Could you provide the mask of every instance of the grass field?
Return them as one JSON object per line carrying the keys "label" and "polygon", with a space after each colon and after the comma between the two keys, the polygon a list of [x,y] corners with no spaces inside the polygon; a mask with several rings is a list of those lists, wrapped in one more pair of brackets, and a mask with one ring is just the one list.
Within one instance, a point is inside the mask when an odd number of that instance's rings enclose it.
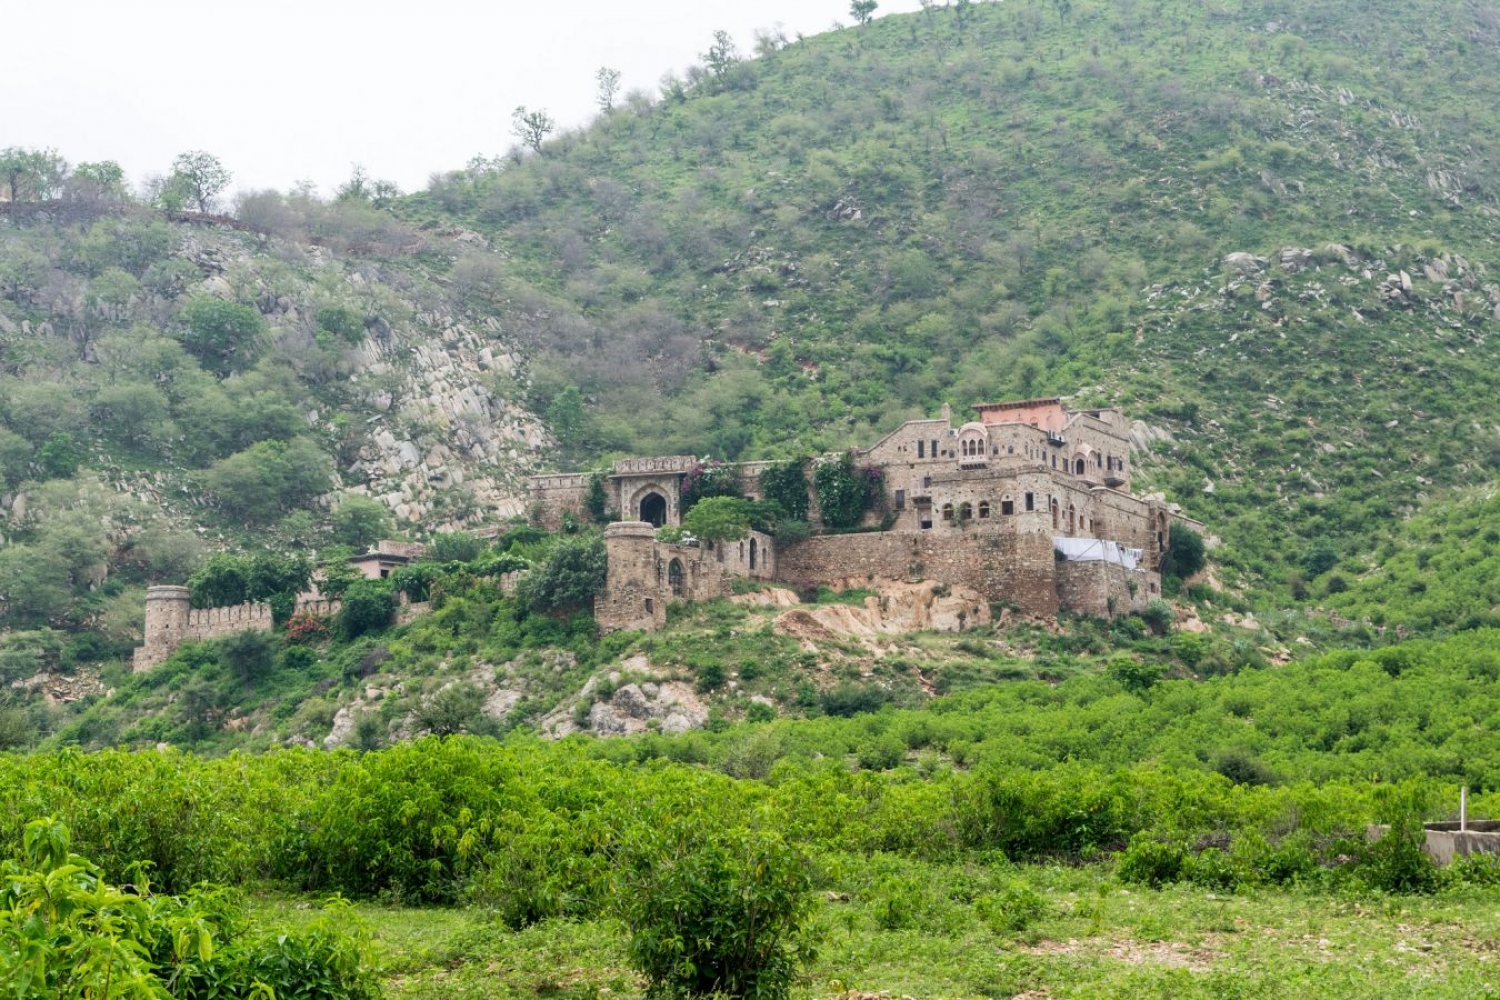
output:
{"label": "grass field", "polygon": [[[1299,890],[1224,894],[1184,885],[1155,890],[1122,885],[1108,865],[999,867],[1002,879],[1035,892],[1042,906],[1031,926],[1016,932],[995,929],[980,903],[951,898],[966,873],[980,889],[998,873],[990,866],[925,871],[907,864],[895,878],[880,878],[878,860],[829,873],[817,921],[818,957],[795,994],[802,997],[882,996],[923,998],[1002,997],[1153,998],[1483,998],[1500,996],[1500,898],[1492,891],[1467,890],[1431,896],[1336,895]],[[576,922],[553,920],[514,933],[477,908],[409,909],[365,904],[354,910],[374,934],[374,951],[389,997],[443,1000],[548,996],[562,998],[641,997],[645,986],[626,965],[624,932],[608,921]],[[258,907],[290,924],[315,911],[306,901],[288,897],[261,899]],[[949,886],[948,895],[929,891],[934,883]]]}

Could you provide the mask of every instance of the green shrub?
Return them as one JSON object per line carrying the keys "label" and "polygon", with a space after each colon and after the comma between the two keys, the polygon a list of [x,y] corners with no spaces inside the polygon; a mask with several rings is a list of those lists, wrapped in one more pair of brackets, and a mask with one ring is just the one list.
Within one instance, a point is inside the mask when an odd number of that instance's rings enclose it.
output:
{"label": "green shrub", "polygon": [[1118,858],[1117,875],[1122,881],[1150,886],[1156,888],[1177,881],[1182,875],[1185,863],[1185,853],[1180,847],[1161,839],[1155,834],[1142,830],[1132,837],[1127,848]]}
{"label": "green shrub", "polygon": [[379,631],[390,625],[396,608],[396,596],[387,581],[362,580],[354,583],[344,593],[341,607],[335,619],[336,626],[345,640],[352,640],[363,635]]}
{"label": "green shrub", "polygon": [[975,903],[975,911],[988,928],[996,934],[1009,934],[1025,931],[1047,914],[1049,907],[1044,897],[1024,882],[1014,881],[1001,893],[982,896]]}
{"label": "green shrub", "polygon": [[695,817],[655,828],[643,825],[627,848],[616,889],[618,911],[630,934],[628,952],[632,964],[646,976],[648,997],[675,998],[716,996],[776,1000],[787,996],[801,963],[810,957],[810,948],[799,932],[810,913],[812,880],[807,860],[774,833],[720,827],[717,820]]}

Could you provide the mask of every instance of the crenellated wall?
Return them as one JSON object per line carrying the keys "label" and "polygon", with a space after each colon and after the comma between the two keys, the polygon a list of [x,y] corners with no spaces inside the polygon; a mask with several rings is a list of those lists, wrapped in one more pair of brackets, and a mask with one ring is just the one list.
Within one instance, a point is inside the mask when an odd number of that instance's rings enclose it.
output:
{"label": "crenellated wall", "polygon": [[[253,603],[204,609],[191,609],[188,587],[162,585],[149,587],[147,593],[144,644],[133,652],[132,665],[134,672],[146,671],[166,660],[183,642],[211,640],[246,631],[270,631],[274,626],[272,609],[267,603]],[[296,602],[294,613],[329,619],[341,610],[341,601],[303,594]],[[403,597],[396,615],[397,624],[405,624],[431,610],[431,602],[410,603]],[[511,592],[520,573],[506,575],[501,581],[501,591]]]}

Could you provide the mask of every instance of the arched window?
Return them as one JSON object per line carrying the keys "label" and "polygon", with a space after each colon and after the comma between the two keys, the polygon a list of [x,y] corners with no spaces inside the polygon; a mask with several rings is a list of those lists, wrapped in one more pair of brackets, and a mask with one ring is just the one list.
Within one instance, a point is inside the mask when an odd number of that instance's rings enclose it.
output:
{"label": "arched window", "polygon": [[945,503],[942,508],[942,520],[951,522],[954,518],[954,507],[952,503]]}
{"label": "arched window", "polygon": [[987,501],[981,501],[978,505],[978,517],[981,519],[988,519],[991,515],[991,504]]}
{"label": "arched window", "polygon": [[1084,457],[1080,457],[1076,460],[1075,467],[1075,471],[1076,475],[1081,476],[1085,475],[1086,471],[1086,463]]}
{"label": "arched window", "polygon": [[682,597],[684,590],[684,572],[683,565],[679,559],[673,559],[668,568],[668,583],[674,597]]}
{"label": "arched window", "polygon": [[1052,520],[1052,526],[1055,531],[1059,528],[1060,516],[1060,509],[1057,499],[1052,498],[1050,505]]}
{"label": "arched window", "polygon": [[753,571],[757,569],[758,551],[758,543],[756,539],[752,537],[749,546],[749,568]]}
{"label": "arched window", "polygon": [[1071,535],[1076,532],[1077,517],[1076,510],[1071,503],[1068,508],[1067,531]]}
{"label": "arched window", "polygon": [[968,502],[964,502],[959,505],[958,515],[960,521],[966,521],[972,518],[973,514],[972,505]]}

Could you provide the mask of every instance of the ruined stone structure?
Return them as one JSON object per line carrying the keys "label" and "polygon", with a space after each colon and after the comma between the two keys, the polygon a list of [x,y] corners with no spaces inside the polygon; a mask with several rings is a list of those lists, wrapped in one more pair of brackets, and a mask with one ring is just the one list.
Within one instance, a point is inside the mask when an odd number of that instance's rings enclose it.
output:
{"label": "ruined stone structure", "polygon": [[191,609],[189,588],[183,586],[158,585],[149,587],[147,592],[144,644],[133,653],[133,668],[136,673],[147,670],[165,660],[183,641],[212,639],[243,631],[269,631],[273,625],[271,607],[266,604],[250,604],[208,609]]}
{"label": "ruined stone structure", "polygon": [[[206,641],[245,631],[270,631],[273,627],[273,615],[269,604],[257,603],[202,609],[191,608],[190,591],[186,586],[154,585],[147,589],[143,645],[133,652],[132,665],[135,672],[146,671],[164,661],[185,641]],[[368,553],[350,558],[349,563],[368,579],[383,579],[393,570],[425,555],[427,546],[417,543],[382,541]],[[341,602],[324,597],[315,589],[297,596],[294,613],[330,617],[340,610]],[[397,619],[408,620],[426,606],[406,603],[404,596]],[[513,576],[502,585],[514,588]]]}
{"label": "ruined stone structure", "polygon": [[[587,521],[589,491],[602,489],[607,512],[621,520],[607,529],[608,584],[595,606],[601,629],[656,628],[665,621],[665,606],[673,600],[703,600],[728,594],[739,578],[808,586],[838,579],[926,580],[973,589],[990,600],[1045,617],[1064,611],[1103,616],[1139,610],[1160,593],[1159,566],[1169,543],[1172,522],[1185,518],[1163,500],[1132,495],[1128,423],[1119,409],[1073,411],[1055,397],[976,406],[978,419],[955,426],[947,406],[939,419],[909,421],[857,457],[859,464],[881,470],[886,493],[883,511],[870,514],[864,532],[823,534],[785,545],[761,534],[731,545],[675,544],[656,540],[655,528],[681,524],[681,484],[699,463],[691,457],[636,458],[621,462],[596,485],[587,475],[543,476],[533,480],[532,511],[544,526],[559,527],[566,515]],[[761,462],[738,465],[743,495],[758,498]],[[817,528],[815,494],[812,521]]]}

